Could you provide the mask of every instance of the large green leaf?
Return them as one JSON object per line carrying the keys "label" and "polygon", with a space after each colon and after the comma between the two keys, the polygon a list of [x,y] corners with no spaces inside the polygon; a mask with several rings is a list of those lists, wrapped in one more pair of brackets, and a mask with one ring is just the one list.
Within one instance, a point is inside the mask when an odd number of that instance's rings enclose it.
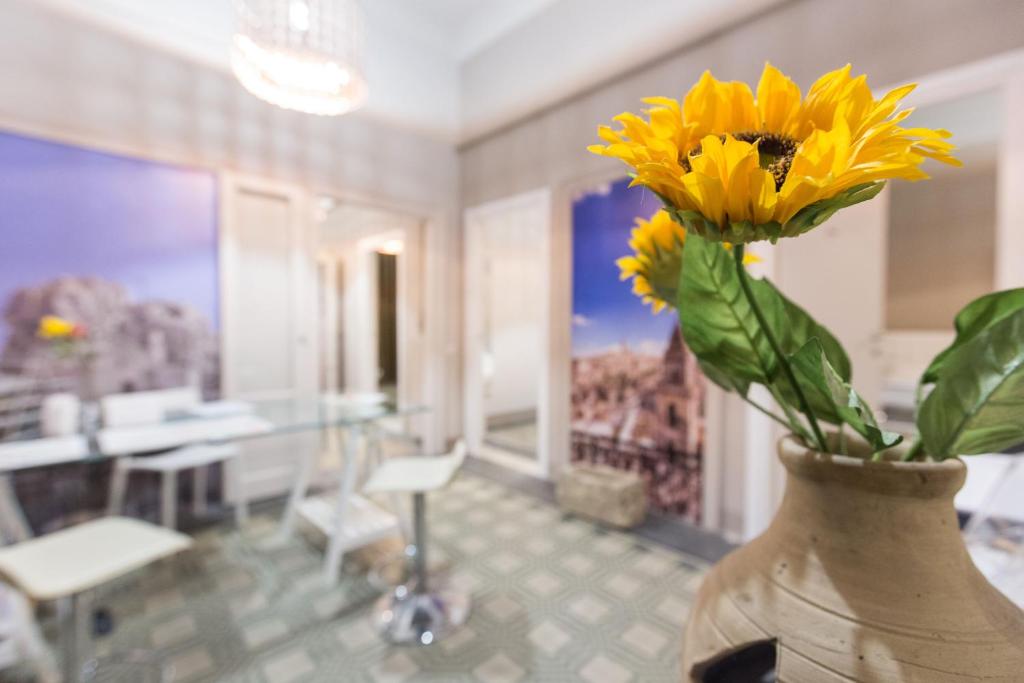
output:
{"label": "large green leaf", "polygon": [[816,338],[808,341],[794,354],[789,357],[791,365],[805,394],[812,405],[827,406],[827,412],[836,417],[836,423],[845,423],[864,438],[876,452],[892,447],[902,440],[901,435],[881,430],[869,407],[831,364],[820,341]]}
{"label": "large green leaf", "polygon": [[1012,314],[1024,309],[1024,288],[1020,288],[993,293],[979,298],[970,303],[959,312],[955,319],[956,337],[952,344],[934,359],[919,381],[921,385],[934,383],[941,375],[949,359],[953,353],[992,326]]}
{"label": "large green leaf", "polygon": [[917,422],[926,452],[937,459],[965,455],[1000,451],[1024,442],[1024,309],[1019,309],[986,326],[969,340],[955,348],[942,363],[934,388],[921,405]]}
{"label": "large green leaf", "polygon": [[794,354],[810,340],[814,338],[818,339],[829,362],[839,375],[847,382],[851,379],[852,371],[850,360],[841,344],[829,330],[815,320],[801,307],[786,297],[768,279],[757,281],[761,286],[754,290],[760,301],[769,296],[768,290],[782,302],[784,318],[773,326],[781,347],[789,355]]}
{"label": "large green leaf", "polygon": [[727,391],[734,392],[743,397],[747,397],[749,391],[750,383],[746,381],[729,376],[711,364],[698,360],[698,364],[703,374],[711,381]]}
{"label": "large green leaf", "polygon": [[[768,280],[755,280],[750,284],[772,332],[786,356],[794,355],[810,340],[817,339],[832,367],[845,382],[850,381],[851,369],[849,358],[841,345],[828,329],[818,323],[803,309],[787,298]],[[812,411],[818,419],[834,424],[840,424],[842,419],[830,398],[817,392],[807,390],[803,385],[804,381],[798,376],[798,380]],[[778,372],[772,383],[777,393],[788,405],[797,410],[803,409],[787,377]]]}
{"label": "large green leaf", "polygon": [[683,256],[677,307],[682,333],[687,345],[706,369],[710,368],[715,382],[735,391],[752,383],[769,384],[776,371],[777,362],[770,345],[741,287],[732,254],[721,245],[691,234],[687,238]]}
{"label": "large green leaf", "polygon": [[[733,255],[717,243],[694,237],[688,240],[684,252],[677,306],[684,338],[699,360],[707,376],[718,385],[746,396],[750,383],[759,383],[771,387],[776,395],[789,406],[800,412],[803,408],[787,378],[780,371],[778,360],[742,290]],[[768,280],[751,278],[748,283],[770,331],[785,355],[792,355],[811,339],[818,339],[830,364],[844,381],[848,381],[851,373],[849,359],[838,340],[803,309],[787,298]],[[807,392],[809,405],[817,418],[838,425],[842,420],[831,400],[815,392]]]}

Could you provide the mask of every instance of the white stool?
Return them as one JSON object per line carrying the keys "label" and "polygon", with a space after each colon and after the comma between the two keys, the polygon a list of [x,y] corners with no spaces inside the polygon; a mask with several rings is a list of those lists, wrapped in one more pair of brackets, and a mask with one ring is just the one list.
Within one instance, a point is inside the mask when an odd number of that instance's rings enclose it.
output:
{"label": "white stool", "polygon": [[375,617],[379,630],[386,639],[395,643],[412,643],[428,645],[438,640],[466,621],[470,607],[469,595],[449,587],[440,588],[428,585],[427,575],[426,524],[426,493],[445,488],[458,472],[466,456],[465,444],[460,439],[450,454],[442,456],[418,456],[394,458],[386,461],[372,474],[364,489],[365,493],[413,493],[413,517],[414,535],[412,556],[414,565],[412,580],[383,596],[376,606]]}
{"label": "white stool", "polygon": [[65,683],[77,683],[81,676],[83,661],[88,653],[91,615],[88,604],[91,591],[99,586],[159,560],[176,554],[190,547],[191,541],[187,536],[142,521],[116,517],[92,521],[45,536],[0,549],[0,575],[34,601],[58,601],[62,616],[61,631],[61,648]]}
{"label": "white stool", "polygon": [[133,471],[144,471],[160,473],[161,479],[161,524],[168,528],[176,528],[178,495],[177,490],[178,473],[182,471],[193,470],[193,511],[198,516],[205,513],[207,502],[207,484],[208,466],[217,463],[226,463],[226,473],[234,478],[236,496],[235,503],[236,522],[241,526],[248,518],[248,508],[239,449],[235,444],[200,444],[176,449],[163,454],[147,456],[120,457],[115,460],[108,502],[108,514],[113,515],[120,513],[123,509],[129,474]]}
{"label": "white stool", "polygon": [[[114,515],[122,512],[129,474],[133,471],[158,472],[161,476],[161,523],[168,528],[175,528],[177,521],[177,480],[179,472],[193,470],[193,508],[196,515],[205,514],[207,504],[209,465],[231,461],[226,475],[233,477],[237,496],[235,511],[237,523],[242,524],[247,520],[247,502],[244,493],[244,480],[240,449],[234,444],[197,444],[178,448],[153,456],[136,455],[119,457],[115,460],[108,501],[108,514]],[[201,405],[201,396],[196,388],[186,387],[163,390],[109,395],[100,399],[104,426],[107,430],[144,427],[164,424],[169,413],[192,410]]]}

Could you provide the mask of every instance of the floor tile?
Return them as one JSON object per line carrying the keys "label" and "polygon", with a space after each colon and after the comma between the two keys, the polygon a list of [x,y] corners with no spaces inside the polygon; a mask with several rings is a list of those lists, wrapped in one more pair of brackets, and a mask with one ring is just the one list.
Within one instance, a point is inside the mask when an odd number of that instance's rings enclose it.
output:
{"label": "floor tile", "polygon": [[269,683],[294,683],[306,679],[315,672],[315,664],[306,651],[300,647],[296,647],[285,652],[267,659],[262,668]]}
{"label": "floor tile", "polygon": [[628,683],[634,680],[634,676],[627,668],[603,655],[597,655],[586,664],[579,672],[582,679],[588,683]]}
{"label": "floor tile", "polygon": [[502,652],[493,656],[484,663],[473,670],[474,677],[481,683],[516,683],[525,679],[526,671]]}

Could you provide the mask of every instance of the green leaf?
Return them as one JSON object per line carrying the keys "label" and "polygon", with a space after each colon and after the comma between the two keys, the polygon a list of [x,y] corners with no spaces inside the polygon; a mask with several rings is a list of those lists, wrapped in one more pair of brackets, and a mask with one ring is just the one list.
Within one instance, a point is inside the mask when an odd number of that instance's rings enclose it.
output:
{"label": "green leaf", "polygon": [[813,338],[818,339],[830,363],[843,380],[847,381],[851,380],[852,370],[850,360],[838,339],[825,327],[812,318],[804,309],[781,293],[768,279],[754,281],[758,285],[753,289],[760,303],[772,295],[782,301],[782,313],[785,317],[773,324],[773,331],[787,355],[794,354]]}
{"label": "green leaf", "polygon": [[704,362],[698,359],[698,364],[704,376],[720,387],[727,391],[734,392],[745,398],[749,391],[750,384],[741,380],[735,379],[731,377],[714,366]]}
{"label": "green leaf", "polygon": [[1020,288],[993,293],[976,299],[963,308],[957,315],[955,320],[956,336],[952,344],[935,358],[922,376],[920,385],[933,384],[944,371],[946,364],[953,353],[992,326],[1014,313],[1024,308],[1024,288]]}
{"label": "green leaf", "polygon": [[716,382],[728,389],[744,388],[753,383],[769,384],[775,374],[777,361],[769,343],[742,291],[732,254],[721,245],[691,234],[687,239],[683,254],[677,309],[683,336],[688,346],[706,369],[711,368]]}
{"label": "green leaf", "polygon": [[[742,291],[733,255],[719,244],[696,237],[687,240],[684,251],[677,305],[683,336],[699,360],[706,375],[719,386],[746,396],[751,383],[759,383],[771,387],[779,398],[799,413],[802,409],[794,391],[779,369],[778,360]],[[803,309],[788,299],[767,279],[750,279],[751,289],[769,329],[786,355],[792,355],[811,339],[818,339],[826,356],[844,382],[850,379],[850,361],[838,340]],[[838,425],[842,420],[831,399],[816,392],[807,392],[811,410],[824,421]]]}
{"label": "green leaf", "polygon": [[997,452],[1024,442],[1024,307],[1002,317],[999,321],[985,326],[970,339],[951,351],[942,362],[934,388],[921,405],[917,423],[927,453],[937,459],[980,453]]}
{"label": "green leaf", "polygon": [[901,435],[881,430],[869,407],[842,377],[830,363],[819,339],[811,339],[790,357],[791,366],[812,405],[830,405],[829,411],[837,416],[838,420],[848,425],[868,442],[874,453],[897,445],[902,439]]}
{"label": "green leaf", "polygon": [[884,188],[886,182],[876,182],[857,185],[833,197],[816,202],[803,208],[783,226],[781,236],[786,237],[798,236],[822,224],[835,213],[844,208],[872,199]]}
{"label": "green leaf", "polygon": [[[818,323],[803,309],[787,298],[769,280],[753,280],[751,284],[753,292],[764,314],[772,333],[787,356],[795,354],[810,340],[817,338],[830,364],[844,381],[849,382],[851,371],[849,358],[838,340],[823,326]],[[835,408],[835,404],[828,395],[807,388],[803,379],[798,376],[797,379],[812,411],[818,419],[833,424],[841,424],[842,418]],[[778,396],[795,410],[801,411],[802,407],[787,377],[778,372],[772,384]]]}

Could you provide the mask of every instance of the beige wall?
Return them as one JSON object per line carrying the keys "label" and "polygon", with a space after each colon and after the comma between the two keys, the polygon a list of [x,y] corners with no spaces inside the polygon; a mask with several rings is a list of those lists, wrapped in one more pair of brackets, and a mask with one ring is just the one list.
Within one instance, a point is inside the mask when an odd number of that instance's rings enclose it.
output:
{"label": "beige wall", "polygon": [[929,184],[899,184],[890,189],[890,223],[888,261],[886,326],[887,330],[949,331],[956,313],[970,301],[994,289],[996,202],[996,162],[993,153],[991,158],[966,164],[962,169],[937,173]]}
{"label": "beige wall", "polygon": [[[987,0],[981,3],[958,0],[796,0],[767,11],[755,19],[710,36],[646,67],[621,76],[610,74],[607,84],[581,94],[567,93],[565,101],[517,124],[467,144],[460,149],[462,198],[466,207],[545,186],[557,188],[583,177],[613,172],[617,163],[586,153],[585,148],[596,141],[595,128],[623,110],[636,110],[644,96],[669,95],[679,97],[709,67],[720,78],[756,81],[766,58],[790,75],[804,88],[822,72],[852,62],[857,71],[869,73],[874,86],[883,87],[1024,46],[1024,4],[1017,0]],[[734,402],[724,418],[728,425],[722,450],[728,455],[723,474],[723,520],[726,529],[739,533],[742,528],[743,473],[742,448],[742,431]],[[783,270],[798,259],[787,259],[784,244],[777,258]],[[583,39],[567,35],[566,40]]]}
{"label": "beige wall", "polygon": [[435,219],[427,239],[427,262],[433,264],[427,296],[428,356],[437,362],[425,370],[432,374],[437,393],[427,398],[454,435],[459,428],[460,385],[457,353],[461,327],[459,308],[459,272],[448,261],[457,248],[458,159],[453,145],[374,121],[358,114],[337,118],[322,118],[288,112],[265,104],[243,91],[228,73],[189,62],[145,45],[47,11],[28,0],[0,0],[0,128],[84,144],[112,151],[221,170],[227,169],[273,178],[324,191],[357,195],[412,208]]}

